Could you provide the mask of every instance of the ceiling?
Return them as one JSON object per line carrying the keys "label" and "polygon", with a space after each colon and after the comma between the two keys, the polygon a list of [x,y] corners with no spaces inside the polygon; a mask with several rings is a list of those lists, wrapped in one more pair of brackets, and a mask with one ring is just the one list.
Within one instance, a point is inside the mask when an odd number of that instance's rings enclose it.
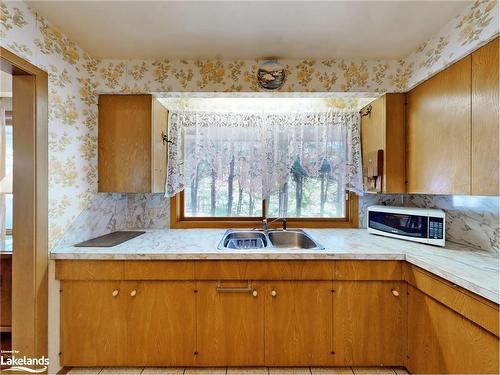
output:
{"label": "ceiling", "polygon": [[470,1],[330,1],[324,2],[306,1],[76,1],[27,1],[31,6],[57,26],[84,49],[95,57],[124,59],[165,57],[170,59],[227,58],[253,59],[258,58],[306,58],[339,57],[375,59],[380,58],[401,58],[406,56],[470,4]]}

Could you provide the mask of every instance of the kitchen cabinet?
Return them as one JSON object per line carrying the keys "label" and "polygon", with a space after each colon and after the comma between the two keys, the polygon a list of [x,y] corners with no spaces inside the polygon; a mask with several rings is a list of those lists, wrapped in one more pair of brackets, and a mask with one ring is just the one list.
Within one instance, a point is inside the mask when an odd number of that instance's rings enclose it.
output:
{"label": "kitchen cabinet", "polygon": [[407,368],[413,373],[499,373],[499,351],[498,338],[439,302],[410,285],[408,289],[408,343],[408,353]]}
{"label": "kitchen cabinet", "polygon": [[195,304],[195,283],[180,281],[154,281],[136,282],[128,281],[124,290],[128,293],[127,300],[127,341],[126,350],[128,361],[127,365],[141,366],[145,364],[152,366],[161,366],[167,364],[175,366],[192,366],[195,360],[196,336]]}
{"label": "kitchen cabinet", "polygon": [[467,56],[416,87],[407,94],[407,193],[452,194],[470,194],[471,178],[470,174],[471,164],[471,57]]}
{"label": "kitchen cabinet", "polygon": [[404,362],[406,351],[405,343],[406,325],[406,284],[400,281],[340,281],[334,283],[333,313],[334,319],[333,335],[334,339],[335,365],[356,365],[360,366],[387,365],[401,366]]}
{"label": "kitchen cabinet", "polygon": [[122,289],[123,284],[119,281],[61,281],[60,320],[61,364],[76,366],[119,365],[127,362],[124,344],[127,340],[126,333],[127,310],[126,306],[127,300],[126,291]]}
{"label": "kitchen cabinet", "polygon": [[0,254],[0,301],[0,332],[11,332],[12,328],[12,254]]}
{"label": "kitchen cabinet", "polygon": [[195,286],[194,282],[156,281],[141,282],[127,281],[61,281],[61,364],[75,366],[113,366],[126,365],[130,366],[144,364],[151,366],[170,365],[188,366],[194,364],[196,343],[195,324]]}
{"label": "kitchen cabinet", "polygon": [[497,38],[416,87],[407,94],[407,189],[408,193],[491,195],[499,196],[499,43]]}
{"label": "kitchen cabinet", "polygon": [[361,110],[361,133],[364,187],[366,192],[383,193],[406,193],[405,158],[405,93],[388,93],[375,100]]}
{"label": "kitchen cabinet", "polygon": [[332,339],[333,320],[332,299],[332,281],[302,281],[298,282],[284,281],[268,282],[265,295],[266,300],[265,311],[265,336],[266,364],[270,366],[288,366],[329,365],[333,364]]}
{"label": "kitchen cabinet", "polygon": [[499,39],[497,38],[472,54],[472,177],[472,195],[499,195],[499,115]]}
{"label": "kitchen cabinet", "polygon": [[167,149],[163,142],[162,135],[167,133],[167,125],[168,111],[151,95],[99,95],[98,129],[98,192],[156,193],[164,192],[167,162]]}
{"label": "kitchen cabinet", "polygon": [[499,306],[417,267],[398,260],[176,260],[126,260],[56,260],[56,278],[61,280],[61,364],[65,366],[405,366],[414,373],[437,373],[498,372]]}
{"label": "kitchen cabinet", "polygon": [[197,336],[198,340],[196,364],[204,366],[259,366],[264,365],[264,283],[252,281],[202,281],[197,283]]}

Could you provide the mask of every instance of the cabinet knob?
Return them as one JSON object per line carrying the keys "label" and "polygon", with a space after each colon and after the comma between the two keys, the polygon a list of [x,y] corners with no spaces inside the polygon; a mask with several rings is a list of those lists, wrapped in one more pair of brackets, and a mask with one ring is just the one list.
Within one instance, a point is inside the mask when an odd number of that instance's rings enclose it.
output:
{"label": "cabinet knob", "polygon": [[257,297],[258,295],[258,294],[257,290],[254,289],[252,293],[253,297]]}
{"label": "cabinet knob", "polygon": [[397,290],[393,289],[391,289],[392,294],[396,297],[400,296],[399,295],[399,292]]}
{"label": "cabinet knob", "polygon": [[119,293],[119,289],[114,289],[112,293],[113,298],[114,297],[117,297]]}
{"label": "cabinet knob", "polygon": [[274,289],[271,291],[271,295],[272,297],[276,297],[277,295],[276,289],[275,291]]}
{"label": "cabinet knob", "polygon": [[130,294],[131,297],[135,297],[137,293],[137,290],[135,289],[131,291]]}

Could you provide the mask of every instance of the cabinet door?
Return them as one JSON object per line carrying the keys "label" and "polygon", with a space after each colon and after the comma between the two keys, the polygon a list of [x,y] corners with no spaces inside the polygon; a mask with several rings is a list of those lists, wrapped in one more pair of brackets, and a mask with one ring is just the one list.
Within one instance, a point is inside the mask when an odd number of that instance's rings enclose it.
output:
{"label": "cabinet door", "polygon": [[295,366],[328,365],[333,363],[332,346],[332,282],[328,281],[323,282],[317,281],[303,281],[297,282],[291,281],[289,282],[268,282],[266,290],[265,322],[266,358],[266,365],[277,366]]}
{"label": "cabinet door", "polygon": [[470,321],[411,286],[408,286],[408,357],[407,368],[413,373],[499,373],[499,345],[498,338],[483,329]]}
{"label": "cabinet door", "polygon": [[151,192],[151,159],[152,95],[99,95],[98,126],[98,192],[113,192],[144,193]]}
{"label": "cabinet door", "polygon": [[498,38],[472,54],[472,195],[499,195],[499,42]]}
{"label": "cabinet door", "polygon": [[196,346],[196,336],[195,283],[186,281],[150,281],[146,282],[124,282],[123,292],[127,302],[127,365],[146,366],[190,366],[194,365]]}
{"label": "cabinet door", "polygon": [[61,281],[60,315],[61,365],[66,366],[102,366],[123,365],[126,360],[125,352],[126,344],[126,309],[127,297],[120,281],[103,281],[95,282],[83,281]]}
{"label": "cabinet door", "polygon": [[408,193],[455,194],[471,194],[471,180],[470,176],[471,164],[471,57],[468,56],[421,84],[409,92],[407,96],[407,163]]}
{"label": "cabinet door", "polygon": [[197,365],[206,366],[256,366],[264,364],[264,299],[263,290],[260,283],[254,282],[226,281],[197,282],[197,340],[198,346]]}
{"label": "cabinet door", "polygon": [[333,297],[334,315],[334,339],[335,365],[388,365],[399,366],[403,365],[405,350],[406,284],[399,281],[346,281],[333,283],[335,292]]}

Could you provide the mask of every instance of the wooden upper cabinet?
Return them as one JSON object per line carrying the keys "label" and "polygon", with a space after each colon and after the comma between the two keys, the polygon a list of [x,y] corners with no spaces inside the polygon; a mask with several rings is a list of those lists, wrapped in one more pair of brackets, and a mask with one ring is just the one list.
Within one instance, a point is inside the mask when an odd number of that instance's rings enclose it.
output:
{"label": "wooden upper cabinet", "polygon": [[494,40],[472,54],[472,195],[499,195],[499,68],[499,38]]}
{"label": "wooden upper cabinet", "polygon": [[167,150],[162,142],[161,133],[167,130],[167,110],[151,95],[99,95],[98,151],[98,192],[125,192],[134,193],[163,192],[165,183]]}
{"label": "wooden upper cabinet", "polygon": [[361,117],[361,129],[363,172],[365,191],[370,192],[395,193],[402,193],[406,192],[405,179],[405,94],[399,93],[389,93],[380,97],[362,109],[362,113],[370,113]]}
{"label": "wooden upper cabinet", "polygon": [[407,187],[408,193],[452,194],[471,194],[471,56],[469,55],[416,87],[407,94]]}

